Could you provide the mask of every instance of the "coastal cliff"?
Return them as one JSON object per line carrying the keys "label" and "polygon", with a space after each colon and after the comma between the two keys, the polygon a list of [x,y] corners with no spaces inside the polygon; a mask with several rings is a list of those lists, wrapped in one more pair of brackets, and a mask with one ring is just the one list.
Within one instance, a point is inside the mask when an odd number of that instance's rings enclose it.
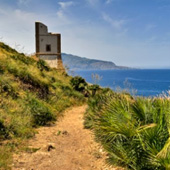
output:
{"label": "coastal cliff", "polygon": [[118,66],[114,63],[110,61],[105,61],[93,59],[90,59],[86,58],[73,55],[64,53],[62,53],[62,58],[64,66],[67,67],[72,70],[72,69],[75,70],[105,70],[122,69],[129,69],[129,67],[119,66]]}

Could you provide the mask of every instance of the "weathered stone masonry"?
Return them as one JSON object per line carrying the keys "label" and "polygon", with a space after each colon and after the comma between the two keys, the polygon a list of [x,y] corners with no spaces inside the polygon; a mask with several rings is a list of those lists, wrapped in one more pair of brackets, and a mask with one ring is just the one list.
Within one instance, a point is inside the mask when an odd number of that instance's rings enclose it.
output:
{"label": "weathered stone masonry", "polygon": [[47,26],[42,23],[38,22],[36,22],[35,25],[36,49],[36,56],[40,58],[41,59],[45,60],[50,66],[59,69],[64,69],[63,66],[61,55],[61,34],[51,33],[48,32],[48,30]]}

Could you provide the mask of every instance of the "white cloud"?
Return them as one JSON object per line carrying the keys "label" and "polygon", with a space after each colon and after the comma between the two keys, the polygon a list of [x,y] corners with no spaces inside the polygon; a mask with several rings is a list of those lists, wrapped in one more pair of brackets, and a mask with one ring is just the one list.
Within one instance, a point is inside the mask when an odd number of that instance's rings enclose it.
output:
{"label": "white cloud", "polygon": [[106,4],[110,4],[113,0],[106,0]]}
{"label": "white cloud", "polygon": [[149,31],[154,29],[155,27],[156,29],[156,25],[154,24],[149,24],[147,25],[146,26],[146,31]]}
{"label": "white cloud", "polygon": [[57,17],[61,19],[64,19],[65,18],[64,13],[62,10],[58,10],[57,13]]}
{"label": "white cloud", "polygon": [[13,15],[14,13],[14,16],[17,20],[21,22],[21,21],[24,22],[25,22],[25,19],[29,24],[31,20],[31,23],[34,17],[35,19],[35,14],[33,13],[27,12],[19,9],[15,9],[17,10],[14,10]]}
{"label": "white cloud", "polygon": [[[100,3],[102,3],[102,1],[100,0],[85,0],[92,6],[96,6]],[[105,4],[109,4],[113,2],[114,1],[116,0],[105,0],[104,4],[105,2]]]}
{"label": "white cloud", "polygon": [[65,9],[73,5],[74,5],[73,1],[69,1],[67,2],[59,2],[58,4],[60,5],[61,9]]}
{"label": "white cloud", "polygon": [[[6,42],[6,43],[15,48],[16,46],[16,44],[21,44],[20,49],[23,51],[21,52],[29,53],[34,51],[34,34],[34,23],[35,21],[40,19],[40,18],[37,14],[18,9],[13,9],[6,7],[4,12],[4,8],[0,9],[0,21],[1,19],[0,28],[0,37],[3,37],[2,41]],[[23,48],[24,45],[27,48]],[[12,28],[11,26],[12,24]]]}
{"label": "white cloud", "polygon": [[60,19],[60,22],[65,23],[70,22],[67,18],[66,13],[68,12],[68,8],[74,5],[74,2],[73,1],[70,1],[66,2],[58,2],[58,3],[60,7],[56,14],[57,14],[57,18]]}
{"label": "white cloud", "polygon": [[100,1],[101,0],[85,0],[89,3],[87,4],[91,4],[89,5],[93,7],[97,6]]}
{"label": "white cloud", "polygon": [[102,16],[104,20],[110,24],[113,28],[117,29],[121,29],[123,26],[123,25],[127,23],[127,20],[119,19],[121,20],[115,20],[113,19],[108,15],[104,13],[103,12]]}
{"label": "white cloud", "polygon": [[17,3],[20,5],[26,5],[32,0],[17,0]]}
{"label": "white cloud", "polygon": [[2,15],[6,15],[7,14],[7,10],[5,10],[2,8],[0,8],[0,14]]}

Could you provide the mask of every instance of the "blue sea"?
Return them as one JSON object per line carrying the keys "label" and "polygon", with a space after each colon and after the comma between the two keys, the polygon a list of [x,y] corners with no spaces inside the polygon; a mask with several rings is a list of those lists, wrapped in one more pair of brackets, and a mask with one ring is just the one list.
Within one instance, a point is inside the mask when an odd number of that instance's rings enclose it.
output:
{"label": "blue sea", "polygon": [[[137,69],[134,69],[130,70],[88,70],[74,71],[74,76],[77,75],[82,76],[87,82],[92,83],[96,83],[103,87],[108,87],[114,90],[118,90],[125,89],[131,93],[135,93],[136,95],[145,96],[156,96],[160,94],[169,90],[170,90],[170,69],[143,69],[135,70]],[[92,78],[92,75],[99,75],[99,80]]]}

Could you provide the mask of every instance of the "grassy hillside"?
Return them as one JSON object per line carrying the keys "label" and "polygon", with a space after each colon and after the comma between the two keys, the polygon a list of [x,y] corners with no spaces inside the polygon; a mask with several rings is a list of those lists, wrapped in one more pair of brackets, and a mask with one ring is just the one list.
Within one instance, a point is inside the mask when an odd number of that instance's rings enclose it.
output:
{"label": "grassy hillside", "polygon": [[20,147],[22,142],[26,139],[34,136],[36,127],[43,126],[49,124],[54,121],[60,116],[62,111],[68,107],[75,105],[80,104],[84,101],[84,96],[80,93],[75,91],[70,84],[70,77],[65,73],[60,72],[55,69],[50,68],[45,62],[41,60],[37,61],[31,58],[19,53],[15,50],[11,48],[3,43],[0,43],[0,143],[1,141],[0,150],[0,169],[7,169],[12,159],[10,154]]}
{"label": "grassy hillside", "polygon": [[115,63],[107,61],[97,60],[85,58],[69,54],[62,53],[62,57],[64,65],[66,65],[69,69],[80,70],[101,70],[118,69],[130,69],[127,67],[119,66],[118,67]]}

